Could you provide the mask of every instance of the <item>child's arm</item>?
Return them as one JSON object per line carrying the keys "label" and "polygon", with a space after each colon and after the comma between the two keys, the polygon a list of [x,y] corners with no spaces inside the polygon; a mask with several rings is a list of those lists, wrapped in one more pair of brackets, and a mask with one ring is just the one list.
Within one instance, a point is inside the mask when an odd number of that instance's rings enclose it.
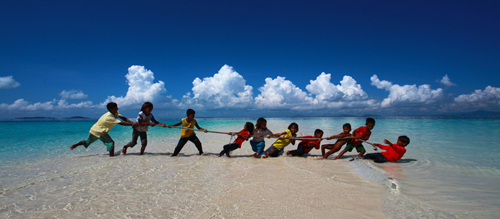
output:
{"label": "child's arm", "polygon": [[206,134],[207,130],[205,129],[200,127],[196,121],[195,125],[198,129],[204,131]]}
{"label": "child's arm", "polygon": [[175,127],[176,127],[182,124],[182,120],[181,122],[171,125],[167,125],[168,128]]}
{"label": "child's arm", "polygon": [[118,118],[122,120],[129,122],[127,123],[132,123],[133,125],[133,122],[129,120],[129,119],[125,117],[120,115]]}
{"label": "child's arm", "polygon": [[268,138],[281,136],[282,135],[286,134],[286,130],[285,132],[272,134],[267,136]]}
{"label": "child's arm", "polygon": [[121,122],[117,124],[119,124],[120,125],[127,126],[131,126],[135,123],[129,122],[131,123],[127,122]]}
{"label": "child's arm", "polygon": [[151,120],[153,123],[154,124],[150,126],[160,125],[164,127],[166,127],[166,124],[158,122],[154,117],[155,116],[152,116]]}
{"label": "child's arm", "polygon": [[337,138],[342,138],[351,136],[351,134],[349,133],[345,134],[347,133],[341,133],[337,135],[333,135],[325,139],[329,140]]}

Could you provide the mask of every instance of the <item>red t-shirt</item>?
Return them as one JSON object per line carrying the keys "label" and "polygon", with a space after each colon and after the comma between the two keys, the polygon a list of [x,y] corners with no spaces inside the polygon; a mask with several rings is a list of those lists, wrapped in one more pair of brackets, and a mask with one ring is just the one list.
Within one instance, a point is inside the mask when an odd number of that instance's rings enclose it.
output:
{"label": "red t-shirt", "polygon": [[406,151],[406,148],[401,146],[396,145],[398,144],[395,144],[391,145],[380,145],[379,148],[380,148],[387,151],[380,153],[389,161],[397,161],[402,158]]}
{"label": "red t-shirt", "polygon": [[[240,149],[243,142],[244,141],[246,141],[240,136],[238,136],[236,140],[233,142],[236,143],[239,147]],[[249,131],[242,129],[244,130],[242,130],[238,133],[241,135],[246,135],[248,138],[249,134],[250,136]]]}
{"label": "red t-shirt", "polygon": [[[299,143],[300,144],[302,144],[304,148],[304,152],[307,153],[308,153],[314,148],[319,150],[320,142],[319,140],[304,140]],[[301,137],[296,137],[299,138],[315,138],[315,136],[299,136]]]}
{"label": "red t-shirt", "polygon": [[[366,126],[361,126],[353,132],[354,134],[355,132],[354,137],[363,136],[361,139],[366,140],[368,140],[371,134],[371,131],[367,130]],[[359,145],[363,142],[362,141],[354,139],[352,141],[354,145]]]}

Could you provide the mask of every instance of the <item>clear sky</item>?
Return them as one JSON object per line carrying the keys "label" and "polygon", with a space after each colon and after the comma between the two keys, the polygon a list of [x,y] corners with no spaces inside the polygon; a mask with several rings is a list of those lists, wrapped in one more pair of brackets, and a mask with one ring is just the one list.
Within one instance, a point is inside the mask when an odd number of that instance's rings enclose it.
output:
{"label": "clear sky", "polygon": [[157,118],[183,117],[187,108],[194,108],[198,117],[321,116],[377,114],[382,115],[431,115],[468,112],[480,110],[500,111],[500,1],[206,1],[23,1],[8,1],[0,2],[0,119],[27,116],[51,116],[60,118],[70,116],[89,116],[95,118],[106,112],[104,105],[111,101],[117,102],[124,116],[135,117],[143,102],[152,101],[155,107],[153,113]]}

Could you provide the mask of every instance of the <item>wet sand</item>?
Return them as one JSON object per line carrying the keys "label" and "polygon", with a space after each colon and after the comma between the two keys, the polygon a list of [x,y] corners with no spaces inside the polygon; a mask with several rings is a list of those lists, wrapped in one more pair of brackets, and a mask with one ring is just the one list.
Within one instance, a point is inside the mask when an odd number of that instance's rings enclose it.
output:
{"label": "wet sand", "polygon": [[271,158],[263,160],[251,157],[245,150],[234,154],[233,158],[219,157],[214,153],[203,156],[193,155],[190,149],[184,156],[172,158],[169,153],[149,152],[139,157],[137,151],[111,158],[103,154],[78,155],[64,160],[47,162],[25,167],[20,167],[21,175],[30,175],[23,184],[9,185],[2,185],[0,218],[46,218],[50,217],[65,218],[103,217],[160,218],[323,218],[327,217],[358,218],[385,218],[382,205],[386,187],[369,181],[355,173],[345,160],[337,161],[290,157]]}

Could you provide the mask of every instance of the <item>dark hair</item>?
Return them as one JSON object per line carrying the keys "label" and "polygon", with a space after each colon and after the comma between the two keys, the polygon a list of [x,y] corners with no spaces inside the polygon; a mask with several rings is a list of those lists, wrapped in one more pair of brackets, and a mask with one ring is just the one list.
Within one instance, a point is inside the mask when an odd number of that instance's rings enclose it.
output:
{"label": "dark hair", "polygon": [[375,125],[375,119],[371,118],[367,118],[366,121],[365,125],[367,125],[371,123]]}
{"label": "dark hair", "polygon": [[294,125],[296,127],[297,131],[299,131],[299,127],[297,123],[294,122],[292,123],[288,126],[288,129],[291,129]]}
{"label": "dark hair", "polygon": [[267,122],[267,120],[262,117],[258,118],[258,119],[255,126],[257,129],[261,129],[262,124]]}
{"label": "dark hair", "polygon": [[247,130],[248,132],[249,130],[250,136],[253,135],[254,128],[254,124],[250,122],[247,122],[245,125],[245,126]]}
{"label": "dark hair", "polygon": [[187,113],[187,116],[195,114],[195,111],[192,109],[188,109],[186,113]]}
{"label": "dark hair", "polygon": [[148,108],[150,108],[152,111],[153,107],[153,104],[150,102],[146,102],[142,105],[141,110],[142,111],[143,111]]}
{"label": "dark hair", "polygon": [[314,133],[315,135],[320,133],[323,134],[324,132],[320,129],[316,129]]}
{"label": "dark hair", "polygon": [[410,142],[410,141],[409,137],[408,137],[404,135],[400,136],[399,135],[398,140],[399,140],[403,142],[404,144],[405,142],[405,146],[409,144]]}
{"label": "dark hair", "polygon": [[108,111],[112,111],[110,110],[114,109],[118,108],[117,104],[115,102],[111,102],[109,103],[108,103],[106,107],[107,107]]}
{"label": "dark hair", "polygon": [[350,123],[346,123],[341,127],[346,128],[346,127],[349,128],[351,130],[352,130],[351,125]]}

